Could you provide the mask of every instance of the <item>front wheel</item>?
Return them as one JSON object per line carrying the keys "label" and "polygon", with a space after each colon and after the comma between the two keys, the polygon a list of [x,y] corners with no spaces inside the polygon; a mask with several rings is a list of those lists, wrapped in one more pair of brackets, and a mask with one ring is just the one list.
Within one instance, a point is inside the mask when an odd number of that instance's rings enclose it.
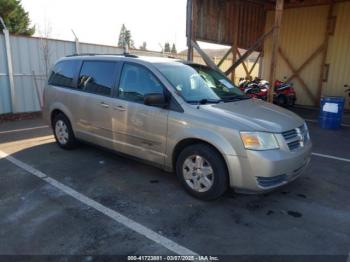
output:
{"label": "front wheel", "polygon": [[179,179],[187,191],[192,195],[203,200],[211,200],[220,197],[227,190],[228,184],[228,174],[225,162],[219,153],[215,149],[208,145],[204,144],[195,144],[185,148],[180,154],[176,163],[176,172]]}
{"label": "front wheel", "polygon": [[70,122],[66,116],[60,113],[53,119],[53,128],[55,139],[57,143],[61,148],[68,149],[73,149],[76,145],[76,141]]}

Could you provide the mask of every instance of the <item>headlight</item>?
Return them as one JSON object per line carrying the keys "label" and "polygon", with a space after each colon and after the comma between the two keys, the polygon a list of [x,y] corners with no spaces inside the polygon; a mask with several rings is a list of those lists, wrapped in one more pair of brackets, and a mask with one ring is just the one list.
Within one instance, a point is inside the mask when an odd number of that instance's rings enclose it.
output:
{"label": "headlight", "polygon": [[279,147],[278,143],[274,135],[275,134],[264,132],[240,132],[240,135],[245,148],[247,149],[254,150],[267,150],[278,149]]}

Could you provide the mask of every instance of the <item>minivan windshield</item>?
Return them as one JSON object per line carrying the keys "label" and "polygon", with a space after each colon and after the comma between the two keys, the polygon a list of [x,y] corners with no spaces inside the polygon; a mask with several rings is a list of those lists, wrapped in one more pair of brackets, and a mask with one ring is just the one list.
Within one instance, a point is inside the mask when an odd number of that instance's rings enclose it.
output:
{"label": "minivan windshield", "polygon": [[173,86],[178,93],[178,94],[182,96],[186,102],[200,104],[225,102],[241,100],[247,98],[226,76],[206,66],[194,64],[189,65],[178,62],[172,63],[159,63],[155,65],[158,69],[167,79]]}

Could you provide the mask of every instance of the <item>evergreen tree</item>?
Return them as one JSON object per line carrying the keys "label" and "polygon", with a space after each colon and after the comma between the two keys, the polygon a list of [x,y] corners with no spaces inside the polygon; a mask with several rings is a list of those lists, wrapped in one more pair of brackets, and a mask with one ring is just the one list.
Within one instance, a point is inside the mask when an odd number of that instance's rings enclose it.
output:
{"label": "evergreen tree", "polygon": [[[30,21],[28,12],[25,11],[22,6],[20,0],[0,0],[0,16],[3,18],[4,22],[10,33],[14,34],[23,35],[29,35],[29,36],[33,35],[35,31],[35,27],[30,27]],[[0,29],[2,29],[1,22],[0,24]]]}
{"label": "evergreen tree", "polygon": [[177,54],[177,50],[174,42],[171,49],[171,53],[173,54]]}
{"label": "evergreen tree", "polygon": [[128,30],[124,24],[123,24],[120,31],[118,42],[118,46],[123,47],[125,46],[123,45],[128,45],[129,48],[135,48],[134,45],[134,40],[133,42],[130,30]]}
{"label": "evergreen tree", "polygon": [[142,45],[140,46],[140,50],[146,51],[147,49],[147,43],[144,41]]}
{"label": "evergreen tree", "polygon": [[166,42],[164,46],[164,52],[166,53],[170,53],[171,51],[169,42]]}

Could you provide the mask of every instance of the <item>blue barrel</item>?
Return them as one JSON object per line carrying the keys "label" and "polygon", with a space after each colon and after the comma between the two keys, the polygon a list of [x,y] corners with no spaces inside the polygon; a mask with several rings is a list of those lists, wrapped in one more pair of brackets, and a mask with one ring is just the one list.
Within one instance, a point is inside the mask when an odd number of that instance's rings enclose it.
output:
{"label": "blue barrel", "polygon": [[321,128],[334,129],[339,129],[341,126],[343,113],[344,109],[345,99],[344,97],[336,96],[331,96],[327,97],[322,97],[321,99],[320,106],[321,106],[319,118],[319,125]]}

